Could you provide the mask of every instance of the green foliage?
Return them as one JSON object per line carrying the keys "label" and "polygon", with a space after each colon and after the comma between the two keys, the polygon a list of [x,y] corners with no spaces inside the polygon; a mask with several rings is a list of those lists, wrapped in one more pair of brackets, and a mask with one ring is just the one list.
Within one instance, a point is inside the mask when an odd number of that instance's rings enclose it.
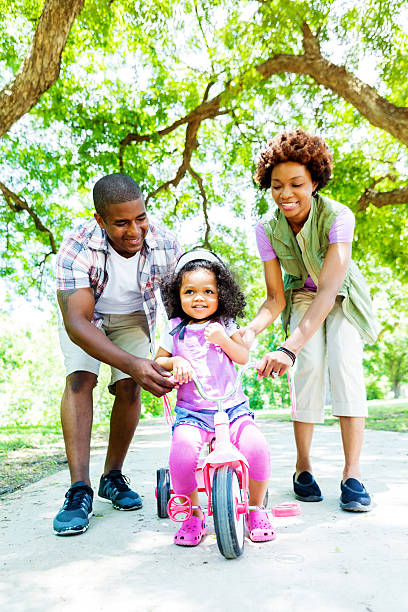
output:
{"label": "green foliage", "polygon": [[[256,215],[264,212],[270,204],[268,197],[255,191],[251,178],[256,157],[265,140],[284,126],[299,126],[324,133],[335,152],[335,177],[328,191],[355,209],[359,197],[373,181],[390,173],[396,178],[380,184],[384,187],[403,185],[407,175],[407,151],[392,138],[367,125],[357,110],[316,84],[310,77],[281,74],[264,81],[254,67],[275,54],[301,54],[303,21],[318,33],[324,55],[364,77],[369,59],[371,84],[397,104],[407,104],[407,88],[401,87],[407,68],[406,4],[401,0],[369,0],[351,5],[338,0],[250,2],[246,0],[188,0],[135,2],[128,0],[87,0],[71,31],[63,56],[60,77],[30,113],[12,128],[0,147],[3,171],[0,178],[34,208],[59,245],[63,233],[76,217],[89,214],[92,204],[89,190],[100,175],[122,169],[138,181],[147,195],[175,176],[181,163],[185,141],[185,123],[165,136],[159,131],[193,111],[201,102],[208,84],[210,98],[220,93],[230,83],[230,90],[221,100],[227,114],[202,122],[191,161],[192,168],[202,176],[211,225],[210,242],[215,244],[231,225],[248,215],[249,197]],[[53,267],[48,236],[35,228],[32,218],[3,206],[0,210],[1,249],[4,254],[0,275],[10,277],[23,293],[27,284],[46,286]],[[377,265],[393,266],[400,278],[406,276],[406,244],[397,240],[407,221],[407,206],[397,206],[358,213],[355,251],[362,260],[369,255]],[[6,84],[25,56],[42,8],[40,0],[3,1],[0,6],[0,76]],[[203,215],[201,194],[194,176],[187,173],[178,186],[158,193],[150,203],[153,212],[171,226]],[[122,147],[122,140],[130,133],[147,136],[145,140]],[[222,227],[215,228],[212,218],[220,206],[226,211]],[[388,239],[380,248],[373,229],[384,228]]]}
{"label": "green foliage", "polygon": [[[278,74],[264,81],[255,67],[276,54],[302,54],[302,25],[305,20],[318,35],[323,55],[366,81],[388,100],[400,106],[408,105],[408,90],[404,85],[408,68],[407,35],[408,12],[404,0],[367,0],[352,3],[341,0],[271,0],[263,3],[244,0],[114,0],[88,0],[74,24],[63,54],[60,77],[35,107],[14,126],[0,143],[0,180],[29,204],[60,245],[64,231],[80,218],[92,215],[91,187],[101,175],[122,170],[135,178],[147,196],[175,178],[185,153],[186,123],[163,135],[162,131],[195,110],[207,94],[209,100],[223,92],[219,115],[202,121],[191,157],[191,168],[201,177],[206,201],[193,174],[188,171],[178,184],[157,192],[149,201],[150,213],[176,231],[186,248],[202,243],[209,226],[209,243],[233,268],[247,297],[246,318],[253,317],[264,298],[263,268],[255,253],[252,225],[271,207],[271,195],[257,191],[252,179],[258,154],[267,139],[280,129],[299,125],[324,135],[334,153],[334,177],[324,192],[351,207],[357,215],[353,253],[369,282],[384,333],[365,361],[369,397],[380,397],[392,392],[391,349],[406,350],[396,324],[406,308],[408,206],[404,204],[358,211],[358,200],[367,188],[390,190],[406,184],[408,169],[407,149],[389,135],[367,123],[358,110],[305,75]],[[17,422],[57,422],[63,375],[54,321],[33,331],[23,325],[13,332],[8,317],[2,314],[0,348],[0,419],[16,418]],[[15,212],[4,201],[0,209],[0,276],[11,280],[14,289],[27,297],[38,287],[42,296],[53,293],[53,259],[48,235],[36,228],[33,218],[25,212]],[[10,82],[27,54],[43,5],[42,0],[0,0],[0,87]],[[288,406],[286,380],[256,382],[251,377],[245,385],[253,407]],[[107,420],[112,399],[105,390],[110,370],[103,368],[96,393],[97,420]],[[282,340],[278,324],[260,337],[256,358]],[[146,412],[162,414],[161,401],[143,393]],[[134,134],[135,140],[123,147],[127,134]],[[49,385],[44,389],[44,371]]]}

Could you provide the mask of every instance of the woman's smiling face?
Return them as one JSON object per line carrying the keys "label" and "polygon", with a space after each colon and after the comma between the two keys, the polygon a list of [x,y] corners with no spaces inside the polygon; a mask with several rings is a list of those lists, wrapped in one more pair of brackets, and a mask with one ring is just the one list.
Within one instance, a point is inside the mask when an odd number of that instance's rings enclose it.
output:
{"label": "woman's smiling face", "polygon": [[295,228],[303,225],[307,218],[311,207],[311,196],[319,183],[313,181],[310,173],[306,166],[295,162],[289,161],[278,164],[273,168],[271,178],[271,187],[273,198],[291,226]]}

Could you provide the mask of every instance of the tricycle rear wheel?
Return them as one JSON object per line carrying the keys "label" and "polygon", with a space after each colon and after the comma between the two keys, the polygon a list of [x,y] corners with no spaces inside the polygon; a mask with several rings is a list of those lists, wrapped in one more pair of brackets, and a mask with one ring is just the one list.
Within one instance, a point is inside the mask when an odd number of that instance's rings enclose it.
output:
{"label": "tricycle rear wheel", "polygon": [[156,490],[157,502],[157,513],[159,518],[168,518],[167,507],[168,502],[170,498],[171,489],[170,484],[170,473],[168,468],[161,468],[157,470],[157,486]]}

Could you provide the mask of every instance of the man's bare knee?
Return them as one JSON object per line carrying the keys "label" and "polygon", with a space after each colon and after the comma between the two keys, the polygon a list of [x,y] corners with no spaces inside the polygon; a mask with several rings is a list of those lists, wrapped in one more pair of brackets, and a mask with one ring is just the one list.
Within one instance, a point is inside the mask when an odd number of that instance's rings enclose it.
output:
{"label": "man's bare knee", "polygon": [[116,387],[116,396],[119,400],[123,400],[131,404],[140,402],[141,394],[141,388],[134,380],[130,378],[126,378],[116,382],[115,389]]}
{"label": "man's bare knee", "polygon": [[80,393],[92,392],[97,383],[97,376],[92,373],[84,371],[76,371],[69,375],[66,379],[66,383],[67,389],[73,393],[79,394]]}

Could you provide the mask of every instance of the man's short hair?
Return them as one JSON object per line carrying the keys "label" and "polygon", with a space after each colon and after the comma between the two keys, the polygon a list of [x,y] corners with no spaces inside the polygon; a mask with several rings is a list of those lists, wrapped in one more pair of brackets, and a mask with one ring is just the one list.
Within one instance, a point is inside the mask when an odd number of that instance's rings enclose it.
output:
{"label": "man's short hair", "polygon": [[139,186],[132,178],[127,175],[120,173],[114,173],[103,177],[97,181],[93,189],[93,197],[95,210],[101,217],[106,219],[109,205],[141,199],[143,200],[143,195]]}

